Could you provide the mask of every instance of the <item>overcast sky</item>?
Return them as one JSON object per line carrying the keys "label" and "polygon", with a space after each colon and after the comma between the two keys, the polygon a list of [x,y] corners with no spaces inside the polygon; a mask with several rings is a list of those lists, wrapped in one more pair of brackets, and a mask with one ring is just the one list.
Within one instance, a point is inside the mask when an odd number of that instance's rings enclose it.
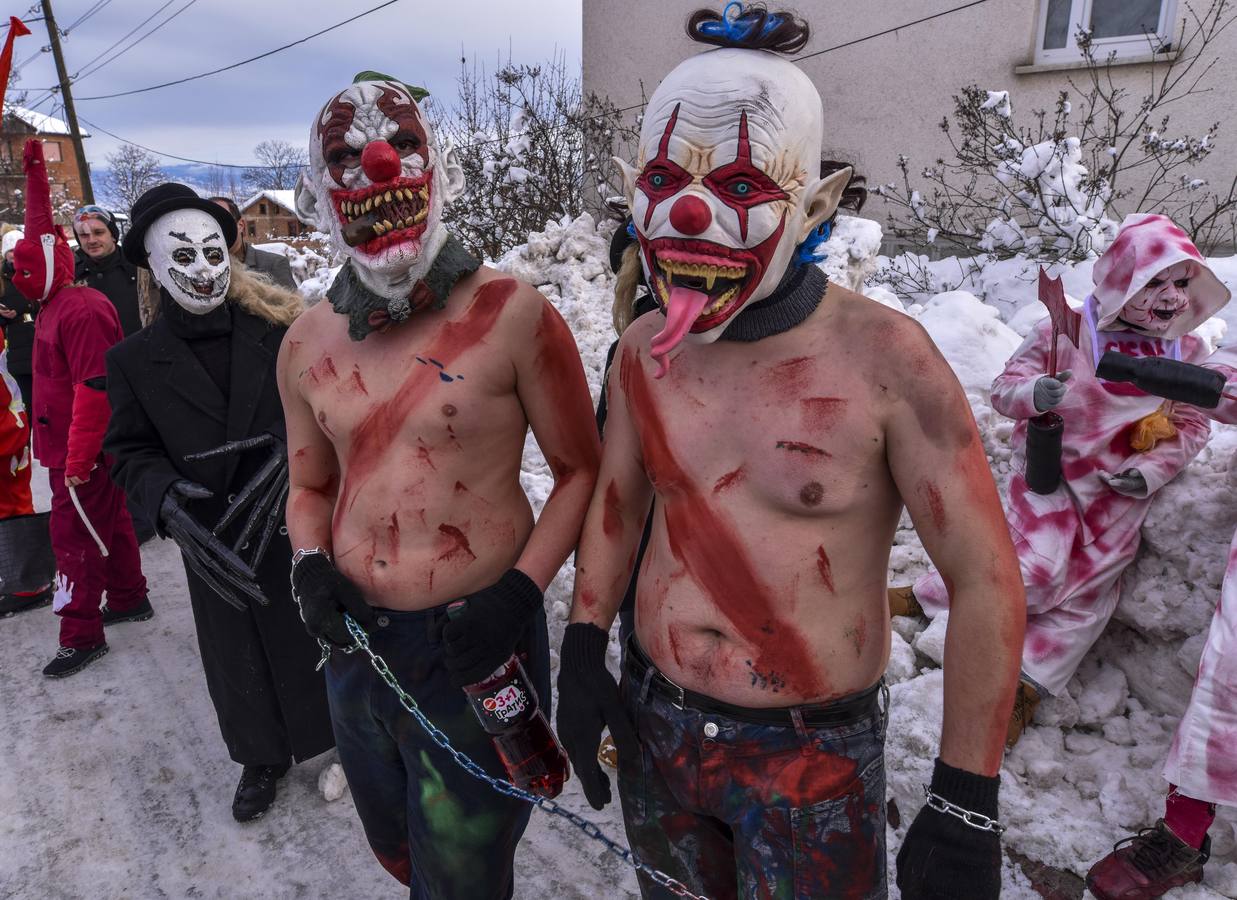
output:
{"label": "overcast sky", "polygon": [[[81,126],[94,135],[85,142],[90,163],[100,168],[119,142],[88,123],[165,153],[225,163],[251,163],[254,144],[272,137],[305,146],[313,114],[359,70],[374,69],[422,86],[450,104],[462,55],[492,67],[497,59],[536,63],[563,52],[573,72],[580,70],[581,0],[403,0],[317,38],[249,65],[182,85],[116,99],[83,99],[173,80],[236,62],[298,39],[378,5],[382,0],[176,0],[134,35],[134,39],[190,2],[185,11],[115,61],[73,83]],[[61,42],[70,76],[158,9],[164,0],[110,0]],[[43,53],[23,68],[17,90],[28,90],[28,101],[35,102],[56,79],[51,53]],[[54,0],[54,14],[62,31],[90,9],[97,0]],[[15,65],[47,44],[45,24],[29,22],[33,35],[16,40]],[[50,114],[58,97],[37,107]]]}

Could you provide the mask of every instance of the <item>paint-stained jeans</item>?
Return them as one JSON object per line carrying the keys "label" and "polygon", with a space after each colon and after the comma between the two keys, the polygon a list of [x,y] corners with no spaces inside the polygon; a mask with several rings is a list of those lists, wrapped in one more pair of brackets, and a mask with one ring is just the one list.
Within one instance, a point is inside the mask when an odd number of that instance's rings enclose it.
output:
{"label": "paint-stained jeans", "polygon": [[[622,693],[639,735],[642,757],[619,762],[619,788],[629,843],[643,861],[685,883],[694,892],[716,899],[886,898],[884,716],[881,712],[842,726],[815,729],[758,725],[674,705],[653,693],[640,698],[641,684],[624,674]],[[669,898],[674,895],[640,875],[643,898]]]}
{"label": "paint-stained jeans", "polygon": [[[339,756],[370,846],[382,866],[408,886],[413,900],[504,900],[513,896],[513,855],[530,817],[531,805],[505,797],[463,770],[446,752],[437,747],[399,702],[397,696],[378,676],[365,655],[335,651],[326,668],[327,692]],[[438,621],[446,610],[444,606],[410,613],[376,608],[378,626],[370,637],[372,649],[381,656],[430,721],[447,734],[453,745],[499,779],[507,776],[490,739],[480,727],[462,691],[449,683],[438,638]],[[550,694],[548,642],[544,613],[539,612],[519,646],[522,660],[548,717]]]}

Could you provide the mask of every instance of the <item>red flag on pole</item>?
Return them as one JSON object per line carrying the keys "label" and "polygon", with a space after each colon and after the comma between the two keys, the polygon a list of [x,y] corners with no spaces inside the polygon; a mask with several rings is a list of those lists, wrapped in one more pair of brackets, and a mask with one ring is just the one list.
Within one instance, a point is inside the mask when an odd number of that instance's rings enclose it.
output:
{"label": "red flag on pole", "polygon": [[1052,342],[1050,350],[1049,370],[1047,374],[1053,377],[1057,376],[1057,341],[1060,336],[1066,336],[1076,349],[1078,346],[1081,315],[1068,306],[1060,277],[1050,279],[1042,266],[1039,271],[1038,290],[1039,301],[1047,307],[1052,325]]}
{"label": "red flag on pole", "polygon": [[30,31],[18,17],[12,16],[9,22],[9,31],[4,44],[3,50],[0,54],[0,110],[3,110],[3,103],[7,88],[11,68],[14,39],[19,36],[30,35]]}

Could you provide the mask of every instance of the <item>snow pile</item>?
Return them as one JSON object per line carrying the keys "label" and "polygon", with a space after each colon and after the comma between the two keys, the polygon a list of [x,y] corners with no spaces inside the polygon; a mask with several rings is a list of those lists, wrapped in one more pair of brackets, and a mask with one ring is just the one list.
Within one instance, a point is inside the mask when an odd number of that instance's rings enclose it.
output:
{"label": "snow pile", "polygon": [[[281,255],[286,257],[298,288],[308,280],[316,281],[320,272],[331,269],[329,259],[312,247],[304,244],[293,244],[278,242],[255,244],[256,249]],[[310,292],[315,294],[312,297],[302,289],[302,293],[307,301],[321,299],[316,294],[317,288],[311,286]],[[323,292],[333,278],[333,273],[326,276],[326,284],[321,288]]]}

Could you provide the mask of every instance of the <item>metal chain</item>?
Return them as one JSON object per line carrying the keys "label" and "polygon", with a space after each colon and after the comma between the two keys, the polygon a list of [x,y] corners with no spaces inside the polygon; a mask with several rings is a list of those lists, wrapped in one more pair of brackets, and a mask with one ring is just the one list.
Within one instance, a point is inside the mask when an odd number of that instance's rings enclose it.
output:
{"label": "metal chain", "polygon": [[978,830],[995,833],[999,838],[1007,829],[997,821],[979,813],[965,809],[952,803],[932,791],[928,785],[924,783],[923,787],[928,807],[936,811],[951,815],[961,820],[967,825]]}
{"label": "metal chain", "polygon": [[[402,687],[383,658],[372,651],[367,634],[350,615],[345,613],[346,624],[355,641],[354,646],[344,651],[350,653],[360,650],[369,657],[372,667],[397,696],[404,709],[408,711],[436,744],[452,756],[464,770],[502,794],[531,803],[551,815],[566,819],[586,835],[599,842],[633,868],[643,873],[675,895],[693,900],[710,900],[704,896],[692,893],[685,884],[642,862],[628,849],[607,836],[596,824],[563,807],[553,800],[524,790],[507,781],[492,777],[469,757],[452,746],[447,735],[437,728],[421,711],[413,698]],[[320,639],[324,655],[319,667],[326,661],[332,648]]]}

